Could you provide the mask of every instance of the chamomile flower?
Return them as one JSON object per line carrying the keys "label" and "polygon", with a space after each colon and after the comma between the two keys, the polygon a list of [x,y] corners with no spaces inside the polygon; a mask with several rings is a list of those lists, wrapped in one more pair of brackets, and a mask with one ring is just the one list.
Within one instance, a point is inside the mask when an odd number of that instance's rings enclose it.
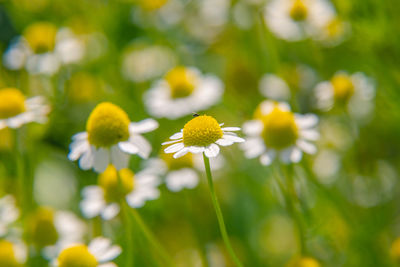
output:
{"label": "chamomile flower", "polygon": [[215,104],[220,100],[224,90],[222,81],[214,75],[203,75],[195,68],[188,68],[180,66],[170,70],[162,80],[156,82],[152,88],[145,95],[145,102],[148,112],[155,117],[165,117],[169,119],[175,119],[190,114],[194,111],[204,110]]}
{"label": "chamomile flower", "polygon": [[1,237],[5,236],[8,232],[9,230],[9,226],[15,222],[18,218],[20,213],[18,208],[16,206],[15,202],[15,198],[11,195],[7,195],[1,198],[0,199],[0,237]]}
{"label": "chamomile flower", "polygon": [[[165,182],[168,189],[173,192],[178,192],[184,189],[193,189],[198,185],[199,181],[199,171],[204,171],[203,160],[201,154],[187,154],[175,160],[171,154],[161,153],[160,158],[154,158],[149,160],[147,164],[148,168],[152,169],[157,170],[157,174],[161,176],[165,176]],[[211,170],[217,170],[221,168],[223,164],[224,160],[221,155],[220,155],[211,162]]]}
{"label": "chamomile flower", "polygon": [[50,107],[44,103],[44,98],[40,96],[33,97],[28,99],[27,100],[21,91],[15,88],[4,88],[0,90],[0,130],[7,127],[12,128],[18,128],[25,124],[32,122],[44,123],[48,120],[46,115],[50,112]]}
{"label": "chamomile flower", "polygon": [[53,209],[45,207],[41,207],[32,214],[29,220],[29,226],[27,234],[34,245],[39,249],[40,249],[46,258],[53,258],[59,250],[64,247],[73,243],[80,242],[82,241],[86,230],[86,226],[83,221],[82,221],[72,213],[67,211],[54,211]]}
{"label": "chamomile flower", "polygon": [[184,156],[189,152],[195,154],[200,153],[204,153],[208,158],[215,157],[219,154],[220,150],[219,146],[228,146],[234,143],[241,143],[245,141],[244,139],[237,136],[233,131],[239,131],[240,127],[220,127],[224,124],[219,124],[212,116],[202,115],[194,118],[185,124],[184,128],[179,132],[170,137],[171,141],[163,143],[163,145],[172,144],[163,151],[166,153],[175,153],[172,157],[177,158]]}
{"label": "chamomile flower", "polygon": [[349,35],[351,31],[351,28],[349,23],[343,20],[336,16],[335,16],[330,19],[331,20],[324,25],[323,25],[321,29],[319,29],[315,37],[315,39],[320,41],[323,45],[330,47],[332,47],[338,45],[344,41]]}
{"label": "chamomile flower", "polygon": [[137,154],[143,158],[147,158],[151,151],[151,144],[143,137],[139,134],[152,131],[158,127],[158,123],[152,119],[146,119],[136,123],[130,121],[128,115],[120,107],[108,102],[104,102],[97,105],[90,115],[87,122],[86,128],[87,132],[81,132],[73,136],[73,141],[70,147],[69,159],[74,161],[79,159],[79,165],[81,169],[86,170],[93,168],[96,172],[103,173],[107,167],[111,163],[119,170],[128,166],[129,159],[131,154]]}
{"label": "chamomile flower", "polygon": [[59,253],[58,257],[54,260],[52,265],[58,267],[79,267],[83,266],[88,267],[114,267],[118,266],[111,262],[114,259],[120,255],[122,251],[120,247],[116,245],[112,245],[111,241],[109,239],[102,237],[98,237],[94,239],[87,245],[79,243],[69,246],[65,248]]}
{"label": "chamomile flower", "polygon": [[319,267],[321,266],[317,260],[313,258],[309,257],[301,257],[291,260],[287,265],[287,267]]}
{"label": "chamomile flower", "polygon": [[344,106],[352,117],[361,119],[366,117],[373,109],[373,100],[375,93],[375,87],[374,82],[363,73],[359,72],[350,75],[346,72],[340,71],[333,76],[330,81],[325,81],[318,84],[315,89],[316,104],[318,108],[324,111],[328,111],[334,107],[339,107]]}
{"label": "chamomile flower", "polygon": [[331,3],[327,0],[272,0],[266,5],[264,16],[266,22],[270,30],[279,38],[289,41],[298,41],[314,35],[318,30],[328,24],[335,15],[334,9]]}
{"label": "chamomile flower", "polygon": [[26,246],[22,243],[8,240],[4,239],[0,239],[0,266],[9,267],[15,267],[24,266],[25,260],[26,262],[27,251]]}
{"label": "chamomile flower", "polygon": [[303,152],[313,155],[316,151],[316,146],[309,141],[314,141],[319,138],[319,134],[315,129],[318,119],[316,115],[310,114],[302,115],[291,112],[290,107],[285,103],[274,102],[266,100],[260,104],[255,113],[255,119],[247,122],[243,126],[243,131],[248,137],[245,143],[240,146],[244,150],[246,158],[251,158],[260,157],[260,162],[264,165],[270,165],[277,156],[282,162],[287,163],[293,162],[295,163],[301,160]]}
{"label": "chamomile flower", "polygon": [[143,206],[146,201],[157,199],[160,194],[158,187],[160,180],[150,169],[145,169],[135,175],[130,169],[124,169],[117,171],[113,165],[109,165],[105,172],[99,175],[98,185],[94,186],[88,186],[82,190],[83,199],[80,205],[82,212],[86,218],[92,218],[99,215],[105,220],[109,220],[115,217],[120,212],[120,201],[125,199],[131,208],[138,208]]}

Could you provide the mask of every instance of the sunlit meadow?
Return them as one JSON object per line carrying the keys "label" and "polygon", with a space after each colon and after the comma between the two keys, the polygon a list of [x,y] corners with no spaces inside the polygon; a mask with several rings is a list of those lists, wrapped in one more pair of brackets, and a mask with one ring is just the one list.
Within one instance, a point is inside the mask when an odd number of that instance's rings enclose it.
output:
{"label": "sunlit meadow", "polygon": [[45,266],[74,267],[151,267],[156,266],[203,267],[370,267],[400,266],[400,186],[399,181],[400,145],[400,3],[396,0],[62,0],[0,0],[0,267]]}

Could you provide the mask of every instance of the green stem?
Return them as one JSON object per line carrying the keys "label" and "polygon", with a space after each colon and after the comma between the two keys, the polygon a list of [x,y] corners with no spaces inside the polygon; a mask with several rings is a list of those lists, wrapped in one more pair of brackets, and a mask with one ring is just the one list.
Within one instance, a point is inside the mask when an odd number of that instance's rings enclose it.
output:
{"label": "green stem", "polygon": [[132,225],[129,214],[129,207],[128,207],[126,202],[125,201],[121,201],[121,209],[123,221],[124,227],[126,231],[124,234],[125,236],[125,243],[126,241],[125,248],[125,255],[126,253],[125,262],[125,266],[130,267],[134,266],[134,260],[133,256],[134,248],[133,240]]}
{"label": "green stem", "polygon": [[153,234],[142,219],[140,215],[136,210],[137,209],[129,209],[132,211],[131,213],[140,229],[153,247],[157,250],[157,252],[169,266],[174,266],[173,260],[165,250],[160,244]]}
{"label": "green stem", "polygon": [[16,165],[16,174],[18,183],[17,190],[19,205],[21,205],[23,216],[27,210],[26,203],[27,196],[25,193],[25,188],[26,184],[24,170],[24,166],[23,157],[21,149],[21,143],[20,145],[21,140],[19,132],[18,133],[19,129],[15,129],[14,132],[15,139],[14,140],[15,163]]}
{"label": "green stem", "polygon": [[243,266],[234,252],[230,243],[223,217],[219,203],[215,192],[211,173],[209,160],[208,157],[207,158],[203,152],[203,156],[207,177],[208,183],[214,208],[216,213],[219,225],[220,231],[226,247],[230,255],[236,266],[242,267]]}

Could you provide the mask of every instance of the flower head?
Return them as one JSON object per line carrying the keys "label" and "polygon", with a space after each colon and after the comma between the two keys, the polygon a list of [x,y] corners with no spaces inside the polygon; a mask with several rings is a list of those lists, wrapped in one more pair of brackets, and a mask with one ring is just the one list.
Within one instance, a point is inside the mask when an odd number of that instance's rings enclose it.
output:
{"label": "flower head", "polygon": [[67,247],[62,250],[59,254],[54,264],[59,267],[94,267],[106,265],[111,264],[110,261],[116,258],[121,252],[121,247],[111,244],[111,241],[103,237],[98,237],[93,239],[88,246],[84,244],[75,244]]}
{"label": "flower head", "polygon": [[150,118],[136,123],[130,122],[128,115],[119,107],[111,103],[104,102],[97,105],[90,115],[86,127],[87,131],[76,134],[73,138],[73,142],[71,145],[71,151],[68,157],[72,160],[80,159],[79,162],[80,167],[85,170],[93,168],[97,172],[103,172],[111,162],[118,170],[127,167],[130,154],[137,154],[143,158],[147,158],[151,151],[151,146],[146,139],[141,136],[140,133],[150,132],[158,127],[158,123]]}
{"label": "flower head", "polygon": [[130,169],[125,169],[117,170],[113,165],[109,165],[105,171],[99,175],[98,185],[85,187],[82,192],[83,198],[80,206],[85,217],[90,218],[100,215],[105,220],[109,220],[113,218],[119,213],[121,201],[126,201],[128,205],[134,208],[142,207],[146,201],[159,198],[160,192],[157,187],[160,183],[159,178],[152,172],[154,171],[147,168],[135,174]]}
{"label": "flower head", "polygon": [[35,53],[41,53],[53,50],[56,40],[57,28],[54,24],[47,22],[37,22],[32,24],[26,28],[24,32],[24,36],[31,48]]}
{"label": "flower head", "polygon": [[165,117],[171,119],[178,118],[189,114],[194,111],[203,110],[213,105],[220,100],[223,92],[223,84],[217,77],[210,75],[202,75],[197,69],[179,66],[172,69],[165,75],[164,79],[157,82],[155,84],[145,95],[145,103],[150,114],[151,114],[157,117]]}
{"label": "flower head", "polygon": [[309,257],[299,257],[301,258],[296,258],[290,261],[287,265],[287,267],[319,267],[321,266],[318,261],[313,258]]}
{"label": "flower head", "polygon": [[173,157],[178,158],[184,156],[189,152],[194,153],[200,153],[204,152],[207,157],[216,157],[219,153],[219,146],[229,146],[236,142],[244,142],[244,140],[231,131],[239,131],[240,127],[229,127],[221,128],[221,126],[212,116],[202,115],[194,118],[187,123],[185,125],[181,132],[175,134],[170,137],[173,141],[163,143],[163,145],[168,144],[173,144],[164,150],[167,153],[175,153]]}
{"label": "flower head", "polygon": [[25,261],[26,254],[25,256],[25,251],[20,251],[22,250],[20,249],[25,250],[12,242],[8,240],[0,240],[0,266],[9,267],[18,267],[23,266],[23,262]]}
{"label": "flower head", "polygon": [[289,106],[285,103],[269,101],[265,101],[260,104],[255,113],[255,119],[244,124],[244,131],[248,136],[247,141],[241,146],[245,153],[246,157],[251,158],[260,156],[261,163],[268,166],[278,154],[282,161],[286,163],[300,161],[302,157],[302,151],[311,154],[316,153],[316,147],[308,141],[316,141],[319,137],[319,133],[314,129],[318,121],[317,117],[311,114],[305,115],[296,114],[291,111]]}
{"label": "flower head", "polygon": [[19,89],[13,88],[4,88],[0,90],[0,130],[6,127],[13,128],[18,128],[24,124],[31,122],[36,122],[43,123],[47,120],[46,115],[49,113],[50,109],[47,105],[44,104],[44,99],[41,97],[34,97],[29,99],[25,99],[25,97]]}

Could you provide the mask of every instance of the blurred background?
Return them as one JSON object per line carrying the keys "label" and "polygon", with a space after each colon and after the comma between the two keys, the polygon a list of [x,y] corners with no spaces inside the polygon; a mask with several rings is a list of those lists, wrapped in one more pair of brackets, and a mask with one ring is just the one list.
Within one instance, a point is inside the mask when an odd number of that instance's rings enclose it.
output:
{"label": "blurred background", "polygon": [[[43,95],[51,108],[46,124],[27,124],[16,131],[9,128],[0,129],[0,196],[21,194],[17,187],[18,165],[14,154],[22,155],[29,202],[23,207],[18,203],[22,215],[15,223],[25,234],[29,218],[39,207],[71,211],[87,225],[86,241],[97,235],[99,224],[103,235],[112,239],[117,244],[123,244],[125,231],[119,217],[106,221],[85,218],[79,208],[82,187],[98,183],[96,172],[81,170],[77,163],[67,160],[72,135],[85,130],[87,118],[98,103],[105,101],[112,102],[125,110],[132,122],[151,117],[159,121],[159,129],[145,135],[152,145],[151,158],[164,158],[161,144],[192,118],[191,112],[167,117],[154,111],[148,94],[175,66],[194,67],[202,76],[209,75],[219,80],[223,92],[195,113],[211,115],[227,126],[240,126],[254,118],[258,105],[266,99],[288,102],[295,113],[314,113],[319,117],[317,151],[314,155],[304,155],[301,162],[292,165],[298,202],[296,206],[305,239],[303,255],[315,259],[322,266],[395,266],[400,263],[400,243],[394,243],[400,235],[399,175],[400,152],[400,6],[397,1],[355,0],[116,0],[65,1],[58,0],[2,0],[0,4],[0,87],[17,87],[27,97]],[[213,173],[217,192],[233,247],[245,266],[286,266],[300,255],[299,227],[288,212],[276,178],[280,174],[274,166],[264,166],[256,159],[248,159],[237,144],[221,150],[216,169]],[[209,194],[202,164],[194,169],[200,180],[196,187],[173,192],[165,184],[165,174],[161,175],[160,197],[137,209],[143,219],[178,266],[234,266],[224,247]],[[136,266],[165,266],[142,233],[133,227],[134,248],[131,252]],[[349,77],[354,74],[364,78],[361,84],[348,86],[341,100],[336,91],[334,102],[321,104],[319,92],[322,84],[331,83],[336,89],[334,79],[339,73]],[[49,260],[39,252],[29,249],[29,266],[47,266]],[[129,167],[135,173],[147,165],[146,160],[132,155]],[[353,96],[358,87],[369,88],[369,94],[358,103]],[[124,267],[125,252],[114,261]],[[21,234],[28,248],[33,246],[33,241]]]}

